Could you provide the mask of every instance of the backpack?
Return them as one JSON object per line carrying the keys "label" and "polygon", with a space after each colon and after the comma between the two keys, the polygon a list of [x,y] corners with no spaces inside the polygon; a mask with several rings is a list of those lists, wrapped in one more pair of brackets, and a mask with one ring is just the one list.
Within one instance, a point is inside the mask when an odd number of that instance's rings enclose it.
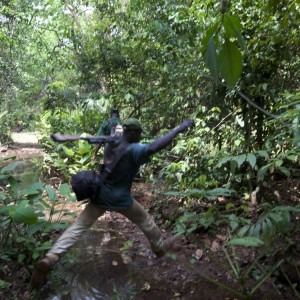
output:
{"label": "backpack", "polygon": [[73,190],[75,194],[78,201],[81,201],[89,198],[92,202],[97,203],[98,201],[98,196],[100,192],[103,183],[110,175],[122,157],[125,153],[127,149],[127,145],[123,143],[123,146],[119,150],[113,161],[107,165],[102,165],[102,169],[99,175],[95,170],[90,171],[88,170],[81,171],[76,174],[72,177],[71,184]]}
{"label": "backpack", "polygon": [[119,124],[118,124],[112,120],[109,121],[111,129],[110,136],[115,137],[121,137],[123,134],[123,126]]}

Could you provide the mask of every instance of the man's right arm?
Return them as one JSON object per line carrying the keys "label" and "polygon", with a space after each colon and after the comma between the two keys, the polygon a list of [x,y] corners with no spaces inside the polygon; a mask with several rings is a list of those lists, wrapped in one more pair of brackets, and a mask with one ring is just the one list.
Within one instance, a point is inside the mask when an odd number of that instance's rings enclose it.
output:
{"label": "man's right arm", "polygon": [[97,154],[102,145],[102,143],[98,143],[95,148],[94,155],[94,160],[96,160],[97,156]]}
{"label": "man's right arm", "polygon": [[186,129],[195,125],[194,121],[190,119],[185,121],[177,127],[169,132],[165,135],[159,138],[150,144],[148,149],[148,153],[151,155],[163,149],[168,146],[175,137],[180,133],[186,130]]}

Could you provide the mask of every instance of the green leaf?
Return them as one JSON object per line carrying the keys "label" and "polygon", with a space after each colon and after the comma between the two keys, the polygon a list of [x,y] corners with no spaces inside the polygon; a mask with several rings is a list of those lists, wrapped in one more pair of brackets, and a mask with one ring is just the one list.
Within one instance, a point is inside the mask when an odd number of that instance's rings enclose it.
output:
{"label": "green leaf", "polygon": [[18,161],[5,167],[1,169],[1,174],[7,173],[8,172],[12,172],[14,170],[18,167],[24,164],[22,163],[24,162]]}
{"label": "green leaf", "polygon": [[62,147],[65,153],[69,156],[74,156],[74,154],[75,154],[73,150],[64,146]]}
{"label": "green leaf", "polygon": [[205,190],[201,189],[190,189],[186,191],[186,194],[192,196],[199,197],[203,197],[204,193],[205,195]]}
{"label": "green leaf", "polygon": [[55,201],[57,199],[57,195],[53,188],[51,187],[53,186],[47,185],[45,188],[48,194],[48,196],[51,201]]}
{"label": "green leaf", "polygon": [[223,164],[227,163],[227,162],[232,160],[232,156],[227,156],[229,157],[225,157],[218,162],[216,166],[217,168],[222,166]]}
{"label": "green leaf", "polygon": [[252,233],[253,236],[258,238],[260,235],[261,226],[262,225],[259,224],[255,225]]}
{"label": "green leaf", "polygon": [[20,263],[21,264],[24,260],[26,257],[26,255],[22,253],[19,253],[18,256],[18,263]]}
{"label": "green leaf", "polygon": [[0,200],[2,200],[2,201],[8,198],[7,197],[4,193],[3,193],[0,191]]}
{"label": "green leaf", "polygon": [[250,153],[248,154],[247,155],[247,160],[251,166],[253,169],[256,164],[256,156],[254,154]]}
{"label": "green leaf", "polygon": [[34,234],[45,227],[47,224],[47,222],[37,222],[39,223],[29,225],[28,230],[27,228],[27,232],[29,235],[33,235]]}
{"label": "green leaf", "polygon": [[238,235],[242,237],[243,235],[244,237],[244,233],[245,235],[249,230],[251,226],[250,225],[246,225],[242,227],[239,231]]}
{"label": "green leaf", "polygon": [[227,38],[221,49],[218,58],[219,68],[222,76],[225,80],[227,84],[230,88],[233,88],[237,82],[241,74],[242,70],[242,55],[238,48],[228,39]]}
{"label": "green leaf", "polygon": [[10,283],[5,281],[1,279],[0,280],[0,289],[5,288],[8,286],[9,286]]}
{"label": "green leaf", "polygon": [[280,159],[275,161],[275,165],[278,167],[282,165],[283,164],[283,160]]}
{"label": "green leaf", "polygon": [[168,191],[170,192],[165,192],[164,195],[171,196],[181,196],[184,194],[182,192]]}
{"label": "green leaf", "polygon": [[235,191],[230,189],[222,188],[217,188],[213,189],[207,192],[207,194],[214,196],[229,196],[235,193]]}
{"label": "green leaf", "polygon": [[271,242],[272,236],[276,228],[273,223],[272,223],[270,219],[267,218],[262,224],[262,237],[266,245],[269,245]]}
{"label": "green leaf", "polygon": [[271,210],[276,211],[287,212],[291,212],[300,213],[300,208],[295,207],[291,206],[278,206],[274,208]]}
{"label": "green leaf", "polygon": [[75,195],[76,194],[73,194],[71,195],[64,201],[69,202],[76,202],[77,200],[77,199]]}
{"label": "green leaf", "polygon": [[261,150],[257,151],[257,153],[258,155],[267,159],[269,159],[269,155],[267,151],[263,150]]}
{"label": "green leaf", "polygon": [[36,183],[35,183],[29,187],[25,189],[21,192],[21,195],[32,195],[37,194],[43,189],[44,185],[42,182],[38,182]]}
{"label": "green leaf", "polygon": [[69,195],[71,192],[69,185],[66,183],[62,184],[59,188],[59,192],[60,190],[61,195]]}
{"label": "green leaf", "polygon": [[0,215],[2,215],[7,216],[9,211],[9,207],[5,206],[0,206]]}
{"label": "green leaf", "polygon": [[290,177],[291,174],[289,169],[285,167],[279,166],[281,167],[278,167],[279,170],[288,177]]}
{"label": "green leaf", "polygon": [[230,161],[230,171],[233,175],[234,174],[236,169],[238,165],[237,160],[233,159]]}
{"label": "green leaf", "polygon": [[266,174],[269,168],[270,164],[266,164],[268,165],[263,166],[258,170],[257,175],[257,180],[259,181],[263,180],[264,175]]}
{"label": "green leaf", "polygon": [[199,181],[201,186],[204,186],[207,181],[207,176],[205,174],[201,174],[199,177]]}
{"label": "green leaf", "polygon": [[51,248],[52,244],[52,243],[51,241],[48,241],[44,242],[36,247],[36,250],[41,251],[49,250]]}
{"label": "green leaf", "polygon": [[135,97],[132,96],[134,95],[132,95],[129,93],[128,92],[125,96],[125,100],[128,102]]}
{"label": "green leaf", "polygon": [[245,162],[247,157],[246,154],[241,154],[243,155],[236,156],[233,158],[237,163],[238,167],[239,167]]}
{"label": "green leaf", "polygon": [[201,51],[204,56],[207,51],[207,50],[209,42],[213,36],[214,36],[217,31],[219,24],[219,18],[211,27],[207,29],[204,38],[202,40],[202,46],[203,44]]}
{"label": "green leaf", "polygon": [[232,231],[233,231],[237,228],[238,228],[239,223],[238,218],[235,214],[231,214],[229,217],[229,223]]}
{"label": "green leaf", "polygon": [[242,46],[243,50],[245,46],[244,41],[242,37],[241,32],[242,27],[240,22],[237,18],[237,17],[230,15],[225,15],[224,18],[224,27],[227,34],[230,37],[236,38],[241,48]]}
{"label": "green leaf", "polygon": [[28,225],[38,223],[38,219],[37,216],[32,208],[30,207],[17,206],[11,215],[11,218],[17,222],[21,223],[28,224]]}
{"label": "green leaf", "polygon": [[44,199],[39,199],[39,204],[45,208],[50,209],[51,209],[51,205],[46,201],[42,200]]}
{"label": "green leaf", "polygon": [[217,59],[217,54],[214,42],[214,36],[212,35],[209,41],[206,51],[206,56],[205,54],[206,59],[206,63],[209,69],[212,76],[216,80],[218,80],[219,76],[219,71]]}
{"label": "green leaf", "polygon": [[227,245],[230,246],[236,245],[250,247],[256,247],[263,246],[264,244],[264,242],[260,239],[259,238],[250,236],[251,237],[237,238],[233,239],[227,242]]}

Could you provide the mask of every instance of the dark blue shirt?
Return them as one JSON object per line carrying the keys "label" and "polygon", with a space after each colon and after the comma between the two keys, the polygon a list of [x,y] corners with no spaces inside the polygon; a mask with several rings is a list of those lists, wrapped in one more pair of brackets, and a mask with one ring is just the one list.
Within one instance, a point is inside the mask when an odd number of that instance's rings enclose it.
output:
{"label": "dark blue shirt", "polygon": [[[102,207],[117,209],[124,209],[128,208],[132,205],[133,199],[131,193],[131,187],[134,179],[139,170],[140,166],[150,161],[150,157],[148,152],[149,144],[132,143],[128,145],[125,152],[116,166],[106,181],[102,185],[98,198],[97,204]],[[108,144],[105,148],[104,157],[104,163],[106,163],[115,157],[116,154],[120,148],[120,145],[114,146]]]}

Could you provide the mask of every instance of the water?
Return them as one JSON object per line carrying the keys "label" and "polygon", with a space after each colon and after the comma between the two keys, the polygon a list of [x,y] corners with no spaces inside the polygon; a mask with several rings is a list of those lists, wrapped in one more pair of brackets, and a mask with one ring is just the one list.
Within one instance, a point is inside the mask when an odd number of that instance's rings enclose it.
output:
{"label": "water", "polygon": [[139,250],[133,249],[126,252],[119,251],[127,241],[125,236],[120,232],[112,230],[100,230],[90,229],[74,247],[55,267],[49,275],[47,285],[36,295],[35,299],[40,300],[119,300],[190,300],[194,299],[217,300],[225,299],[224,294],[219,288],[196,277],[192,280],[188,278],[184,274],[183,270],[176,262],[169,258],[169,263],[175,264],[175,268],[172,268],[173,272],[170,272],[162,260],[150,259],[147,255],[143,258],[138,254]]}
{"label": "water", "polygon": [[135,299],[137,284],[134,279],[135,275],[134,267],[127,264],[126,255],[122,254],[119,249],[125,241],[120,236],[117,232],[113,231],[108,232],[90,229],[66,256],[56,266],[49,275],[49,279],[46,286],[37,297],[44,300],[50,300],[83,299],[88,300],[105,299]]}

